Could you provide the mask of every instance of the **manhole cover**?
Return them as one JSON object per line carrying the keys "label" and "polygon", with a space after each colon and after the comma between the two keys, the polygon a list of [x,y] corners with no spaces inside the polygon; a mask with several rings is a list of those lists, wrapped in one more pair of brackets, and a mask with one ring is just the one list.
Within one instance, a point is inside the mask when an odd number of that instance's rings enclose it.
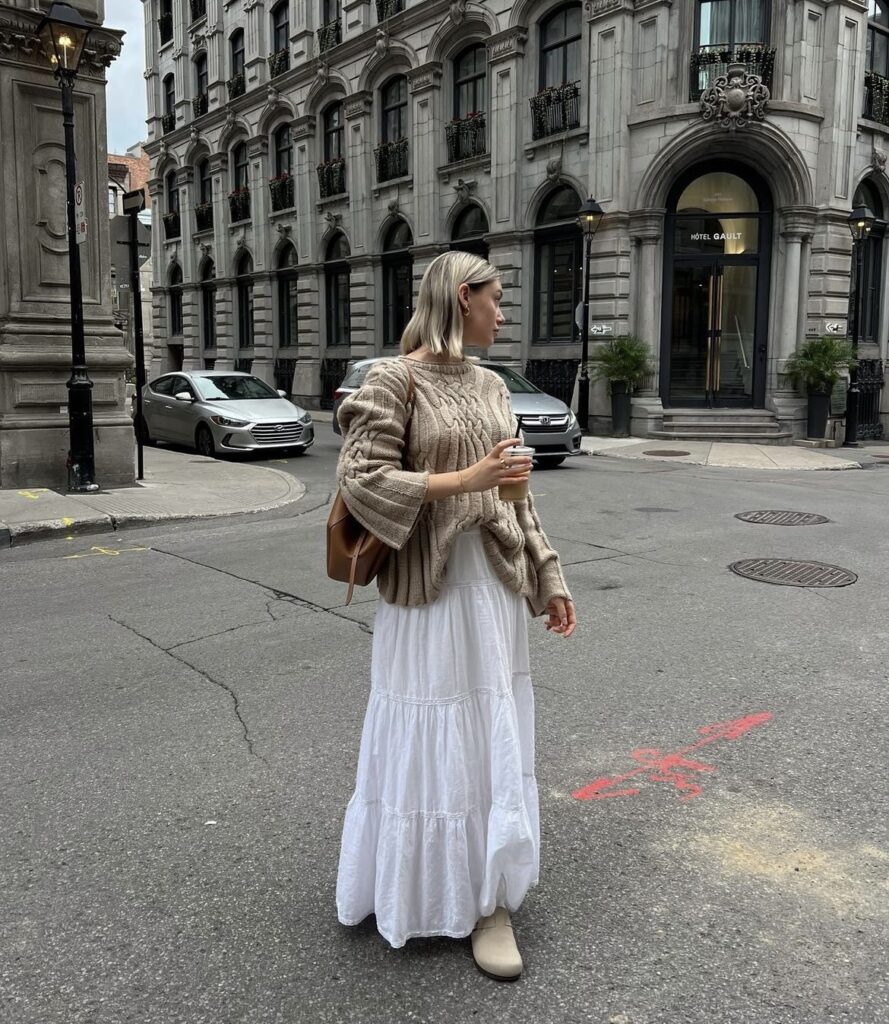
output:
{"label": "manhole cover", "polygon": [[769,558],[747,559],[732,563],[729,567],[731,571],[745,578],[770,584],[817,588],[846,586],[855,583],[858,578],[856,574],[843,568],[819,562]]}
{"label": "manhole cover", "polygon": [[739,513],[734,517],[745,522],[754,524],[786,526],[798,526],[822,524],[830,522],[828,518],[817,514],[780,510],[763,510]]}
{"label": "manhole cover", "polygon": [[678,457],[687,456],[691,453],[687,451],[673,450],[649,450],[642,453],[645,455],[663,457]]}

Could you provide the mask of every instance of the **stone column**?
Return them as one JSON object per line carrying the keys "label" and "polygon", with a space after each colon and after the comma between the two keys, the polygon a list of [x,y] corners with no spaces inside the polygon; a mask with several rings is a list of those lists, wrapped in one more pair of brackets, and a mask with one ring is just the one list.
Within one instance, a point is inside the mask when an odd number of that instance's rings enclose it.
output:
{"label": "stone column", "polygon": [[[649,345],[653,370],[651,376],[633,397],[631,404],[631,433],[636,436],[647,436],[650,431],[661,429],[663,422],[663,406],[660,396],[660,369],[662,304],[671,300],[662,292],[663,272],[663,238],[665,209],[634,210],[629,219],[629,234],[637,252],[633,270],[635,279],[631,284],[630,330]],[[607,394],[598,394],[597,399],[597,411],[610,416]]]}
{"label": "stone column", "polygon": [[292,122],[292,135],[295,157],[294,174],[295,204],[298,211],[295,242],[299,264],[314,263],[316,259],[315,246],[315,220],[312,212],[314,208],[313,201],[315,172],[314,145],[316,129],[316,118],[312,115],[302,115]]}
{"label": "stone column", "polygon": [[375,316],[377,305],[375,301],[378,292],[375,286],[380,271],[381,261],[379,256],[352,257],[350,264],[351,349],[350,356],[356,359],[368,358],[377,354],[375,342]]}
{"label": "stone column", "polygon": [[488,133],[491,156],[491,178],[496,182],[490,226],[492,233],[509,230],[514,227],[518,202],[518,180],[519,182],[516,107],[521,107],[523,117],[527,112],[527,102],[521,80],[521,69],[527,32],[524,28],[514,27],[498,33],[487,40],[489,71],[490,108]]}
{"label": "stone column", "polygon": [[[440,183],[436,169],[442,121],[440,96],[441,66],[438,62],[429,62],[408,73],[409,88],[412,99],[412,152],[409,157],[413,180],[414,226],[414,241],[419,246],[429,245],[438,238]],[[419,283],[416,270],[415,282]]]}
{"label": "stone column", "polygon": [[260,135],[248,140],[248,157],[250,162],[251,210],[253,265],[254,338],[252,372],[271,385],[274,380],[273,286],[271,270],[272,234],[269,218],[271,207],[268,183],[268,137]]}
{"label": "stone column", "polygon": [[373,177],[373,148],[372,95],[368,90],[348,97],[344,102],[345,134],[347,187],[350,199],[351,231],[349,242],[353,255],[369,255],[373,248],[372,212],[370,196]]}
{"label": "stone column", "polygon": [[297,303],[299,323],[298,332],[298,345],[295,353],[296,361],[292,390],[294,400],[299,404],[309,408],[318,408],[321,391],[320,367],[323,344],[319,329],[320,317],[320,308],[325,300],[323,266],[315,264],[299,267],[297,282]]}
{"label": "stone column", "polygon": [[228,158],[226,153],[213,153],[210,158],[209,165],[212,187],[214,238],[204,255],[213,259],[216,277],[216,299],[215,308],[216,346],[214,359],[216,369],[232,369],[234,365],[236,342],[233,336],[231,286],[232,241],[229,230],[230,219],[228,197]]}
{"label": "stone column", "polygon": [[[523,321],[522,284],[523,258],[523,243],[531,243],[532,233],[506,232],[486,236],[489,247],[489,261],[500,270],[503,293],[501,308],[506,320],[490,353],[492,358],[508,363],[520,371],[528,353],[523,350],[523,340],[530,336],[530,324]],[[530,311],[531,302],[525,304]]]}

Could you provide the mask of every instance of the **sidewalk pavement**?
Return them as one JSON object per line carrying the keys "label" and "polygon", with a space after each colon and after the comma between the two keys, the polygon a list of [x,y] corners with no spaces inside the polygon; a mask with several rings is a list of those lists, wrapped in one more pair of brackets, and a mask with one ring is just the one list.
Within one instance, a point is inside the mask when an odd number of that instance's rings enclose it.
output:
{"label": "sidewalk pavement", "polygon": [[788,446],[657,439],[642,440],[635,438],[583,437],[581,444],[582,451],[591,455],[650,461],[659,461],[728,468],[802,471],[859,469],[880,460],[889,459],[889,444],[865,442],[858,448],[816,449],[794,445]]}
{"label": "sidewalk pavement", "polygon": [[133,486],[113,488],[92,494],[71,495],[41,488],[0,491],[0,548],[47,537],[70,537],[76,534],[110,532],[122,526],[143,525],[161,521],[196,519],[272,510],[298,501],[305,493],[305,486],[294,477],[274,468],[207,458],[191,453],[158,448],[145,448],[145,480]]}

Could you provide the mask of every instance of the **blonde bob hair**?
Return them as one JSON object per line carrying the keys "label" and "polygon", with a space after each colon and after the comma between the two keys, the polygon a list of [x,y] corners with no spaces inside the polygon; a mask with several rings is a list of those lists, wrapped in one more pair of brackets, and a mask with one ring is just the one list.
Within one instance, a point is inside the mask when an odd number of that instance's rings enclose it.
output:
{"label": "blonde bob hair", "polygon": [[461,251],[448,251],[435,258],[424,273],[419,289],[417,306],[403,333],[401,340],[401,353],[407,354],[425,345],[431,353],[459,360],[463,358],[463,321],[458,294],[459,285],[466,284],[473,291],[501,278],[498,269],[478,255]]}

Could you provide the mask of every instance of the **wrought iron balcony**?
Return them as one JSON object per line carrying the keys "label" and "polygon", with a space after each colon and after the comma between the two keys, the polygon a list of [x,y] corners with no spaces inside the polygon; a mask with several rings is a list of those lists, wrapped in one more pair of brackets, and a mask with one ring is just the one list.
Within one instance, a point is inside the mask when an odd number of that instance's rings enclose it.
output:
{"label": "wrought iron balcony", "polygon": [[317,172],[321,197],[325,198],[346,193],[345,170],[345,158],[339,157],[317,165]]}
{"label": "wrought iron balcony", "polygon": [[207,11],[207,0],[190,0],[190,9],[192,22],[206,15]]}
{"label": "wrought iron balcony", "polygon": [[241,71],[232,76],[226,83],[229,99],[233,99],[244,94],[246,88],[245,79],[245,73]]}
{"label": "wrought iron balcony", "polygon": [[396,141],[383,143],[375,149],[377,182],[381,182],[408,175],[408,139],[401,139]]}
{"label": "wrought iron balcony", "polygon": [[161,118],[162,130],[164,134],[168,133],[174,130],[176,125],[176,117],[175,113],[164,113]]}
{"label": "wrought iron balcony", "polygon": [[231,222],[234,223],[244,220],[249,220],[251,215],[250,196],[250,192],[248,186],[233,190],[229,195],[229,201]]}
{"label": "wrought iron balcony", "polygon": [[161,14],[158,19],[159,36],[161,46],[173,40],[173,26],[172,13],[168,12]]}
{"label": "wrought iron balcony", "polygon": [[289,50],[285,49],[281,49],[269,55],[268,62],[269,74],[270,78],[274,78],[282,74],[288,70],[290,66],[290,57]]}
{"label": "wrought iron balcony", "polygon": [[181,233],[180,226],[180,214],[177,209],[164,215],[163,218],[165,239],[179,238]]}
{"label": "wrought iron balcony", "polygon": [[197,231],[213,230],[213,209],[212,202],[199,203],[195,207],[195,222]]}
{"label": "wrought iron balcony", "polygon": [[294,184],[292,176],[286,173],[269,179],[272,209],[276,211],[293,208],[294,203]]}
{"label": "wrought iron balcony", "polygon": [[448,163],[461,160],[483,155],[487,152],[486,139],[486,117],[483,112],[471,113],[466,117],[461,119],[455,119],[445,126]]}
{"label": "wrought iron balcony", "polygon": [[699,47],[692,52],[690,60],[690,99],[696,102],[718,76],[726,74],[729,65],[733,63],[745,64],[749,73],[760,76],[764,85],[770,89],[772,85],[775,53],[775,49],[762,43],[740,43],[733,45],[714,44]]}
{"label": "wrought iron balcony", "polygon": [[342,35],[341,20],[337,18],[321,26],[317,31],[318,53],[322,53],[339,44],[342,40]]}
{"label": "wrought iron balcony", "polygon": [[192,100],[192,104],[194,116],[197,117],[207,113],[209,105],[209,97],[207,92],[200,92]]}
{"label": "wrought iron balcony", "polygon": [[865,100],[863,117],[885,124],[889,124],[889,79],[872,71],[866,71],[864,80],[865,86]]}
{"label": "wrought iron balcony", "polygon": [[579,127],[579,85],[575,82],[545,88],[529,100],[532,114],[532,138],[536,140],[571,129]]}
{"label": "wrought iron balcony", "polygon": [[404,0],[376,0],[377,21],[380,22],[404,10]]}

